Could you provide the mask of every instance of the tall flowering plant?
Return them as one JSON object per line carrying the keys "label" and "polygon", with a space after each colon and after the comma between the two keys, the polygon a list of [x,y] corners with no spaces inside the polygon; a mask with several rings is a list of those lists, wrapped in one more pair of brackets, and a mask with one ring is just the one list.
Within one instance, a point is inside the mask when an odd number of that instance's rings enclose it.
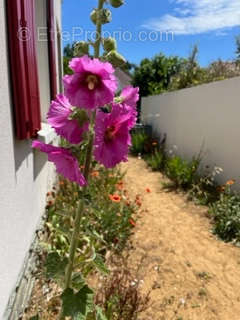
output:
{"label": "tall flowering plant", "polygon": [[[81,144],[83,141],[87,143],[84,170],[82,171],[77,160],[68,148],[59,147],[43,143],[37,140],[33,141],[33,147],[47,154],[49,160],[55,164],[57,172],[69,180],[78,184],[82,190],[83,195],[87,192],[89,173],[93,159],[107,168],[113,168],[122,161],[127,161],[128,150],[131,143],[130,129],[135,125],[137,116],[136,105],[139,97],[138,89],[130,86],[123,89],[119,97],[115,95],[118,87],[114,66],[124,63],[123,57],[116,50],[116,43],[114,39],[110,38],[103,39],[101,35],[102,25],[110,21],[111,17],[110,10],[104,8],[104,4],[111,4],[115,9],[123,4],[123,0],[98,0],[98,8],[91,13],[91,19],[96,25],[96,42],[90,43],[79,42],[75,48],[75,57],[70,61],[69,66],[74,74],[64,76],[63,80],[64,88],[64,93],[57,95],[56,99],[51,103],[47,118],[49,123],[55,130],[58,135],[74,145]],[[74,262],[79,234],[81,216],[84,211],[84,203],[83,198],[76,209],[74,228],[72,235],[68,260],[65,272],[65,290],[62,297],[64,305],[72,291],[71,287]],[[89,55],[89,44],[94,47],[94,58]],[[101,43],[103,45],[104,53],[102,58],[99,57]],[[67,306],[61,315],[72,315],[71,311],[67,311]],[[83,312],[78,310],[82,317]],[[85,298],[88,291],[85,290]],[[85,304],[85,314],[87,309]],[[71,297],[75,299],[76,295]]]}

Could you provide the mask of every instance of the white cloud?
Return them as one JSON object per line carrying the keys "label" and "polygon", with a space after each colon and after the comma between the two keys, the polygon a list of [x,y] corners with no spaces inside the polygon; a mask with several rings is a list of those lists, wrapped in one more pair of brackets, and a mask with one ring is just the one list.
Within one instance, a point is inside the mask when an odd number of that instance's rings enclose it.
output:
{"label": "white cloud", "polygon": [[240,0],[172,0],[176,5],[175,9],[176,15],[171,14],[167,14],[158,18],[152,19],[143,25],[143,27],[153,30],[162,31],[171,31],[177,34],[184,35],[197,34],[229,28],[240,26]]}

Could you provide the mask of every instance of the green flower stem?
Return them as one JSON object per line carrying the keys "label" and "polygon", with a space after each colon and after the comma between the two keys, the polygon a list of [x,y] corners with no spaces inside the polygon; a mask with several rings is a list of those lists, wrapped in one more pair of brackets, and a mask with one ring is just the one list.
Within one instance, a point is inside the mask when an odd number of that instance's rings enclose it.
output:
{"label": "green flower stem", "polygon": [[81,200],[79,203],[77,210],[75,219],[74,224],[74,228],[71,241],[70,247],[69,258],[69,262],[66,270],[65,281],[65,289],[69,288],[71,285],[72,272],[73,272],[74,259],[77,246],[79,231],[80,231],[80,227],[81,215],[83,210],[84,204],[85,203]]}
{"label": "green flower stem", "polygon": [[[71,281],[74,263],[75,253],[76,253],[78,237],[80,229],[80,223],[82,214],[84,207],[84,202],[82,198],[79,204],[77,209],[74,224],[74,228],[71,240],[70,247],[69,258],[69,262],[66,270],[65,281],[65,289],[69,288],[71,285]],[[84,176],[87,182],[88,180],[91,164],[94,135],[93,130],[90,130],[89,135],[89,140],[87,148],[84,170]],[[96,113],[94,110],[92,117],[92,122],[91,120],[92,125],[92,127],[95,121]],[[83,199],[87,189],[87,186],[83,186]]]}
{"label": "green flower stem", "polygon": [[[77,247],[78,237],[80,229],[81,216],[84,209],[84,202],[85,201],[81,200],[76,211],[75,221],[74,222],[74,228],[71,240],[70,247],[69,258],[69,262],[66,270],[65,281],[65,290],[71,286],[71,282],[75,255]],[[92,155],[94,136],[93,130],[91,130],[89,134],[89,139],[85,161],[84,174],[86,181],[88,181],[89,174],[91,167]],[[101,39],[102,25],[100,20],[98,16],[97,27],[97,36],[95,44],[95,52],[94,54],[95,58],[99,58],[100,50]],[[104,4],[105,0],[99,0],[98,7],[98,12],[102,9]],[[92,127],[94,126],[96,114],[96,111],[94,111],[92,117]],[[83,199],[85,193],[87,189],[86,185],[83,189]],[[59,317],[62,319],[62,316]]]}
{"label": "green flower stem", "polygon": [[102,26],[101,20],[99,18],[100,11],[104,8],[103,7],[105,0],[99,0],[98,5],[98,15],[96,27],[96,36],[97,38],[95,44],[95,48],[94,46],[95,51],[94,54],[95,58],[98,58],[100,55],[100,46],[101,42]]}
{"label": "green flower stem", "polygon": [[94,136],[94,127],[96,115],[96,111],[94,111],[92,115],[91,126],[92,127],[89,134],[89,140],[87,148],[86,158],[85,159],[84,176],[87,182],[88,180],[91,165],[92,155],[93,144]]}

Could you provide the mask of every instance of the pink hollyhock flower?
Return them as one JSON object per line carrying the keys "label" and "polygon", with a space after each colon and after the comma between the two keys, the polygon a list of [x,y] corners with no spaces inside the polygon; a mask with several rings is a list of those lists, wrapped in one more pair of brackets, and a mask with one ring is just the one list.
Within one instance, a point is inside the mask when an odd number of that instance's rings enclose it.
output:
{"label": "pink hollyhock flower", "polygon": [[122,161],[127,161],[128,148],[131,143],[131,138],[129,132],[129,125],[132,121],[131,118],[132,116],[130,112],[126,112],[120,104],[113,104],[111,113],[105,113],[99,110],[97,114],[95,126],[95,130],[94,153],[95,159],[105,166],[107,168],[113,168],[114,166]]}
{"label": "pink hollyhock flower", "polygon": [[131,129],[135,126],[137,119],[137,112],[136,108],[137,102],[139,99],[139,87],[135,88],[131,86],[126,86],[122,91],[120,96],[120,100],[122,105],[122,107],[125,111],[126,112],[130,112],[132,115],[131,120],[129,123],[129,129]]}
{"label": "pink hollyhock flower", "polygon": [[130,130],[136,125],[137,119],[137,111],[136,109],[131,107],[127,105],[123,105],[125,104],[121,105],[120,105],[122,109],[122,113],[125,114],[130,114],[131,116],[129,120],[128,125],[129,130]]}
{"label": "pink hollyhock flower", "polygon": [[84,56],[80,58],[73,58],[70,62],[69,67],[74,71],[74,75],[66,75],[63,79],[65,89],[65,93],[69,100],[72,105],[80,108],[93,109],[102,106],[109,103],[113,100],[115,92],[117,88],[117,84],[116,79],[113,74],[115,70],[110,63],[106,62],[104,63],[97,59],[92,59],[87,56]]}
{"label": "pink hollyhock flower", "polygon": [[127,105],[133,108],[136,108],[137,102],[139,99],[139,88],[137,87],[135,88],[131,86],[126,86],[122,91],[120,97],[122,101],[122,103]]}
{"label": "pink hollyhock flower", "polygon": [[79,122],[75,119],[69,119],[73,111],[68,99],[62,94],[56,96],[56,100],[52,101],[47,117],[49,124],[55,129],[56,133],[66,139],[73,144],[77,144],[81,142],[83,137],[83,133],[87,131],[89,124],[86,120],[83,124],[81,128]]}
{"label": "pink hollyhock flower", "polygon": [[86,181],[84,177],[80,171],[79,166],[77,159],[73,157],[71,153],[66,149],[42,143],[42,142],[36,140],[32,142],[32,147],[37,149],[48,154],[48,161],[53,162],[55,165],[58,173],[62,175],[69,180],[77,183],[81,186],[82,186],[86,185]]}

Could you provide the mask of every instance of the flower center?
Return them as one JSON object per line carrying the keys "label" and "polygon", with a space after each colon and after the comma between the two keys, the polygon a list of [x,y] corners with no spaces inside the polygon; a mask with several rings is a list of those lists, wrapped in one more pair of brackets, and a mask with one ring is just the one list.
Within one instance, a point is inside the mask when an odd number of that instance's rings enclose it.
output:
{"label": "flower center", "polygon": [[104,137],[106,141],[110,141],[114,139],[116,133],[116,129],[114,125],[112,126],[111,126],[106,129]]}
{"label": "flower center", "polygon": [[90,89],[91,91],[95,89],[99,82],[99,78],[95,75],[90,74],[90,75],[87,76],[86,81],[89,91]]}

